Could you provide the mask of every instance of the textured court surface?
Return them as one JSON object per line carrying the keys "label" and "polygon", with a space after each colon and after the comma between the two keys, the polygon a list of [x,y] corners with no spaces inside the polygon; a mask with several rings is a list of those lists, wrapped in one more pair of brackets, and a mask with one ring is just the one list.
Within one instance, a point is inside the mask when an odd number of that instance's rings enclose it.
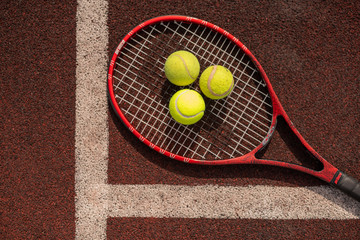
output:
{"label": "textured court surface", "polygon": [[[291,170],[262,166],[197,166],[184,164],[167,158],[147,148],[123,126],[108,105],[106,93],[106,82],[108,62],[121,39],[136,25],[152,17],[170,14],[181,14],[200,18],[220,26],[241,40],[252,52],[263,66],[279,98],[293,123],[313,148],[342,171],[360,179],[359,129],[360,125],[360,72],[360,6],[356,0],[346,1],[200,1],[185,3],[181,1],[78,1],[4,1],[0,3],[1,129],[1,164],[0,239],[256,239],[360,239],[360,204],[316,179]],[[264,156],[301,163],[304,157],[287,134],[286,127],[280,125],[279,129]]]}

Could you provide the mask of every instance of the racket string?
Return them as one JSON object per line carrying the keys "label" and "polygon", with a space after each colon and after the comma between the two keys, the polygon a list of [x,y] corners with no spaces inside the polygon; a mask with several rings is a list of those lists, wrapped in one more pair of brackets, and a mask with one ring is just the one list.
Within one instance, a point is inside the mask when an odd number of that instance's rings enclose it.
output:
{"label": "racket string", "polygon": [[[131,114],[135,119],[136,117],[138,112],[141,108],[144,102],[142,102],[138,109],[139,110],[134,114],[129,113],[131,112],[126,111],[127,114]],[[166,114],[162,112],[157,112],[157,114],[159,114],[164,117],[166,116]],[[261,138],[260,140],[255,138],[251,135],[250,136],[250,137],[258,142],[260,142]],[[255,147],[255,145],[254,145],[246,139],[244,140],[249,143],[253,147]],[[143,93],[141,92],[143,91],[138,91],[136,96],[138,99],[138,95]],[[238,124],[240,124],[245,128],[247,128],[247,126],[238,122]],[[149,113],[146,111],[142,111],[144,112],[143,116],[144,116]],[[157,111],[157,109],[152,107],[150,107],[152,110]],[[129,105],[133,105],[133,102],[129,102],[128,101]],[[236,136],[240,139],[242,139],[243,138],[238,135]],[[142,87],[142,88],[146,88],[150,92],[151,90],[143,86]],[[207,125],[209,122],[212,123],[212,121],[206,121]],[[143,120],[142,122],[140,118],[140,123],[145,123]],[[222,107],[220,109],[224,108],[225,105],[222,105]],[[254,133],[258,135],[255,131],[251,130]],[[249,151],[251,149],[246,148],[246,150],[248,150]],[[227,115],[227,118],[231,116]],[[139,123],[138,125],[135,127],[139,127]],[[138,90],[138,88],[134,88],[137,90]],[[237,120],[233,119],[231,119],[235,121]],[[235,140],[232,140],[236,143],[238,143],[234,141]],[[163,145],[163,143],[159,144],[162,145]],[[118,96],[119,98],[121,97],[119,96]],[[212,125],[209,126],[212,127]],[[148,137],[146,136],[145,136],[146,138]],[[234,104],[233,107],[235,106]],[[136,99],[135,97],[134,99]],[[220,110],[219,112],[221,112]],[[217,116],[219,116],[218,114]],[[148,124],[147,126],[149,126]],[[236,126],[235,124],[234,126]],[[147,135],[149,135],[148,133]],[[228,140],[227,142],[229,142]],[[226,118],[225,119],[226,121]]]}
{"label": "racket string", "polygon": [[[135,129],[139,129],[140,124],[144,124],[145,128],[151,128],[143,133],[145,133],[144,137],[148,139],[156,145],[161,146],[165,146],[165,142],[168,141],[168,145],[164,148],[167,149],[171,145],[184,147],[188,147],[179,141],[176,141],[175,138],[164,138],[162,142],[159,142],[160,138],[156,142],[156,134],[161,127],[164,126],[169,127],[168,121],[160,120],[168,118],[168,114],[163,111],[159,111],[157,108],[152,106],[150,103],[145,110],[142,106],[145,101],[143,101],[140,106],[137,106],[137,111],[134,113],[131,112],[132,108],[125,108],[125,114],[131,117],[130,119],[137,119],[138,121],[137,125],[136,125]],[[156,114],[156,120],[161,123],[160,126],[154,126],[153,124],[149,124],[148,121],[144,120],[144,116],[152,116]],[[125,101],[129,106],[136,105],[134,102],[128,102],[126,98],[126,93],[122,96],[116,95],[116,97],[123,106]],[[175,130],[171,133],[175,135],[183,132],[179,130],[180,126],[179,124],[177,130],[176,128],[170,127],[171,130]],[[197,133],[191,130],[188,130],[189,134],[197,135]],[[206,138],[200,136],[201,141],[206,141]],[[221,146],[214,145],[217,149],[221,149]],[[213,155],[217,155],[209,150],[207,151]],[[142,91],[138,91],[137,94],[143,94]],[[139,115],[143,117],[140,118],[138,117]],[[152,113],[148,110],[151,109]],[[192,137],[193,141],[196,140]],[[116,77],[115,75],[115,79],[119,79]],[[137,99],[134,97],[134,101]],[[135,96],[138,98],[138,95]],[[141,112],[142,114],[138,114]]]}
{"label": "racket string", "polygon": [[[249,86],[257,91],[259,90],[257,88],[256,90],[253,86],[249,85],[248,81],[246,82],[242,82],[246,85],[244,86]],[[242,88],[242,93],[245,90],[245,93],[251,96],[253,96],[253,94],[247,91],[246,92],[245,88]],[[250,78],[249,79],[253,80],[252,75],[254,73],[254,69],[253,68],[249,68],[253,70],[253,73],[250,75],[246,75]],[[267,118],[269,117],[264,116],[261,117],[266,121],[270,122],[272,121]],[[262,122],[259,122],[259,124],[264,125],[266,128],[267,126],[267,124],[263,124]],[[271,113],[266,111],[264,114],[270,115]],[[246,100],[247,99],[240,94],[240,97]],[[161,71],[163,71],[163,67],[158,69]],[[244,73],[244,71],[242,71],[240,76],[242,76]],[[245,66],[245,67],[249,67],[248,62]],[[164,76],[163,75],[159,75],[158,73],[158,75],[160,78]],[[265,97],[269,97],[269,95],[265,95]],[[262,100],[257,98],[257,100],[261,101]],[[249,108],[250,111],[253,111],[251,110],[253,109]],[[238,66],[237,67],[234,69],[238,69]],[[240,61],[238,65],[241,63],[241,61]],[[244,53],[243,57],[245,55]],[[246,106],[245,106],[246,108],[248,107]],[[152,52],[151,48],[150,49]],[[238,50],[240,49],[239,47]],[[235,59],[234,57],[233,60]],[[267,105],[270,106],[272,105]],[[170,54],[169,52],[168,54]],[[162,55],[161,57],[163,57]],[[240,77],[239,79],[241,79]],[[252,103],[251,101],[250,103]],[[264,110],[263,108],[262,110]],[[260,85],[260,82],[259,83]]]}
{"label": "racket string", "polygon": [[[245,154],[258,145],[267,133],[271,120],[271,105],[269,95],[260,88],[265,86],[263,81],[256,78],[257,70],[245,54],[233,43],[217,32],[215,34],[200,25],[184,24],[175,24],[168,22],[146,28],[139,33],[128,42],[121,52],[116,64],[114,75],[114,89],[119,105],[135,129],[144,129],[140,133],[151,142],[172,153],[193,158],[206,159],[213,158],[217,159],[230,158]],[[178,88],[165,83],[163,66],[167,56],[176,50],[182,49],[188,50],[198,55],[202,65],[208,65],[221,64],[233,70],[235,80],[243,85],[236,84],[232,94],[228,96],[226,101],[214,101],[210,104],[207,104],[208,118],[204,118],[197,127],[183,126],[172,120],[168,113],[168,100]],[[198,87],[193,85],[189,87],[196,89]],[[253,99],[261,104],[253,103]]]}
{"label": "racket string", "polygon": [[[227,67],[231,66],[230,64],[229,66],[228,61],[230,57],[230,53],[229,55],[227,60],[224,60],[220,63],[216,63],[213,61],[211,62],[206,59],[204,60],[207,62],[211,65],[220,64],[222,64]],[[249,66],[248,63],[250,62],[247,62],[243,71],[241,73],[242,76],[244,74],[250,78],[253,76],[246,74],[245,70],[248,68],[252,71],[257,71],[256,69]],[[251,88],[256,91],[258,91],[259,90],[255,88],[247,83],[244,82],[246,87],[247,86]],[[166,55],[167,56],[177,49],[176,47],[172,47],[172,51],[168,51]],[[251,79],[256,82],[262,84],[260,85],[265,86],[263,82],[259,82],[254,78]],[[270,96],[266,95],[261,91],[258,92],[266,97]],[[154,45],[154,47],[164,50],[164,48],[160,48],[158,45]],[[165,61],[166,59],[167,58],[160,54],[159,57],[163,58]],[[236,69],[241,69],[237,67],[236,66],[234,73],[235,76],[237,71]],[[184,45],[185,49],[190,50],[194,52],[194,49],[189,49],[185,47]],[[159,68],[158,70],[163,72],[163,68]],[[237,58],[232,57],[232,61],[233,61]],[[151,27],[152,31],[156,27]],[[236,46],[237,45],[233,45],[233,50]],[[242,49],[238,48],[237,48],[239,52]],[[244,63],[241,61],[239,61],[239,64]],[[163,34],[163,33],[158,30],[156,31]],[[154,51],[150,48],[147,48],[151,51]],[[271,114],[270,112],[266,112],[266,114]],[[212,49],[216,49],[215,45]],[[238,80],[243,81],[239,77]],[[146,34],[151,35],[151,32]],[[178,45],[181,45],[180,42],[178,42]],[[268,104],[269,107],[271,107],[271,104]],[[146,40],[147,39],[143,38],[142,39],[146,41]],[[209,52],[207,49],[204,51]],[[245,91],[245,93],[251,94]],[[262,100],[260,99],[256,99],[260,101]],[[201,39],[201,36],[198,38]],[[222,53],[225,54],[225,51]],[[202,42],[206,42],[208,41],[204,41]],[[155,36],[152,37],[156,38]],[[191,35],[194,36],[194,35],[195,34]],[[230,46],[230,45],[231,44],[227,45]],[[242,55],[245,56],[245,54]],[[166,42],[161,42],[164,43]]]}
{"label": "racket string", "polygon": [[[206,28],[203,28],[203,30],[202,34],[198,35],[194,32],[196,31],[192,32],[192,36],[198,36],[198,40],[202,40],[202,45],[198,48],[204,50],[205,53],[210,53],[211,57],[213,57],[219,61],[218,63],[213,61],[209,61],[209,58],[205,58],[203,57],[205,61],[213,65],[219,64],[224,66],[231,67],[231,66],[228,61],[222,58],[212,52],[208,51],[209,46],[210,48],[211,46],[213,50],[218,50],[222,49],[222,45],[220,46],[218,45],[220,40],[225,40],[220,37],[218,40],[218,42],[214,44],[212,43],[215,38],[215,37],[220,35],[223,37],[219,32],[215,32],[210,30]],[[258,83],[259,83],[264,87],[267,85],[262,81],[256,80],[258,79],[254,79],[252,80]],[[203,32],[207,31],[205,30],[209,30],[208,32],[208,36],[206,37],[202,37]],[[229,41],[223,41],[223,43],[227,42],[235,47],[237,47],[236,46],[233,42]],[[213,38],[209,41],[207,40],[208,38],[213,32]],[[257,71],[256,67],[254,66],[255,67],[250,67],[252,71]],[[177,25],[182,28],[185,29],[185,27],[183,27],[181,22]],[[207,46],[207,50],[202,47],[206,42]],[[199,46],[197,41],[197,44],[193,43],[194,47]],[[175,29],[174,33],[180,35]],[[203,55],[202,55],[197,52],[200,57],[201,59]],[[221,51],[224,55],[227,51]],[[233,55],[232,59],[236,61],[236,59]],[[239,52],[242,49],[238,48],[237,48]],[[192,26],[191,22],[188,27]],[[155,28],[155,26],[151,26],[151,28]],[[171,28],[166,28],[171,31]],[[231,56],[231,52],[228,56],[229,57]],[[263,94],[263,91],[258,93]],[[186,41],[190,43],[190,40]],[[199,25],[196,26],[199,27]]]}
{"label": "racket string", "polygon": [[[142,101],[140,106],[138,106],[138,109],[135,114],[132,114],[130,111],[126,110],[126,113],[133,117],[134,119],[138,115],[139,111],[143,111],[144,114],[142,115],[144,116],[149,113],[148,111],[144,111],[143,107],[142,107],[145,102],[146,101]],[[132,85],[134,83],[132,82],[131,81],[132,84],[128,86],[130,87],[129,88],[133,87],[132,88],[137,91],[136,96],[133,100],[135,101],[135,99],[139,99],[139,95],[144,95],[143,91],[139,91],[139,88]],[[167,117],[167,114],[163,112],[158,111],[157,108],[152,107],[151,103],[149,106],[151,107],[148,107],[157,113],[155,114],[160,114],[157,116],[165,117],[163,118]],[[127,93],[125,91],[124,96],[115,95],[120,101],[124,101],[128,103],[130,105],[134,105],[134,102],[132,102],[126,101],[126,95]],[[152,92],[148,87],[147,89],[144,85],[140,87],[148,90],[149,93]],[[142,124],[146,122],[142,121],[142,117],[140,120]],[[156,94],[157,94],[159,98],[161,95],[154,92]],[[115,75],[114,78],[120,80]],[[147,95],[143,96],[145,97],[145,98],[149,96]],[[126,82],[123,82],[123,84],[126,84]],[[169,96],[172,96],[168,94],[166,94]],[[136,127],[137,127],[140,125],[138,124]],[[147,136],[143,136],[146,137],[147,139]],[[162,145],[163,143],[159,144]],[[147,126],[149,126],[148,123]]]}
{"label": "racket string", "polygon": [[[258,81],[250,75],[245,72],[247,68],[253,72],[258,71],[250,66],[249,65],[250,61],[249,59],[245,65],[244,70],[240,72],[240,76],[244,75],[259,84],[263,87],[266,86],[263,82]],[[247,82],[242,81],[242,78],[239,77],[234,80],[236,81],[240,81],[245,84],[245,87],[248,87],[267,98],[270,98],[268,94],[266,94],[262,91],[258,91],[260,90],[258,88],[254,88],[252,85]],[[217,63],[213,61],[210,61],[206,59],[204,60],[209,64],[207,65],[212,65],[221,64],[229,68],[232,65],[229,65],[227,60],[230,58],[230,54],[228,54],[228,58],[220,63]],[[233,72],[234,78],[235,76],[236,78],[240,63],[241,64],[245,64],[241,61],[240,60],[238,66],[233,69],[235,69]],[[244,92],[245,93],[250,96],[253,94],[245,90],[245,88],[242,88]],[[271,115],[271,112],[263,110],[265,115]],[[262,117],[266,121],[271,122],[267,116]],[[191,51],[194,52],[194,49],[187,49],[185,45],[183,48]],[[264,103],[270,108],[272,108],[271,104],[267,103]],[[177,49],[173,48],[171,52],[167,52],[168,55]],[[257,101],[262,101],[262,99],[255,97]],[[235,61],[236,58],[232,57],[232,61]],[[159,69],[159,70],[163,72],[163,67]],[[241,98],[246,100],[246,98],[242,96],[240,96]],[[233,50],[236,46],[235,43],[234,45],[233,43]],[[238,52],[242,50],[241,49],[237,47],[238,51]],[[244,52],[241,59],[245,56]],[[163,56],[160,56],[165,59],[167,59]],[[201,39],[201,36],[198,38]],[[212,48],[215,49],[216,47]],[[204,51],[208,52],[207,50]],[[227,45],[230,46],[230,44]],[[222,53],[225,54],[225,52]],[[252,101],[251,104],[253,104]],[[205,42],[207,41],[202,41]],[[201,48],[200,46],[199,49]]]}
{"label": "racket string", "polygon": [[[254,121],[256,116],[257,116],[257,112],[261,109],[262,109],[262,105],[263,105],[266,99],[264,98],[260,105],[258,105],[258,107],[255,113],[251,119],[247,128],[244,130],[242,135],[240,139],[240,143],[243,140],[246,134],[250,129],[251,131],[250,127],[250,124]],[[261,140],[260,138],[260,142],[257,142],[259,143],[255,146],[254,147],[254,148],[261,143],[262,138]],[[251,102],[251,99],[253,96],[250,99]],[[241,119],[241,116],[240,117]]]}

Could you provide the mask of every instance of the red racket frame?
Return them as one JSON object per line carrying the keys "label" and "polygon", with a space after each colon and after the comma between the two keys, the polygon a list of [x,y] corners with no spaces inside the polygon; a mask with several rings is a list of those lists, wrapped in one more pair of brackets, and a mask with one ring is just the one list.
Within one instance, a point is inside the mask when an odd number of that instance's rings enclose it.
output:
{"label": "red racket frame", "polygon": [[[319,178],[336,186],[341,176],[348,177],[346,175],[333,166],[323,158],[309,145],[296,129],[286,113],[273,89],[269,80],[260,64],[251,52],[235,37],[223,29],[213,24],[206,21],[191,17],[172,15],[153,18],[140,24],[128,33],[120,43],[117,48],[110,62],[108,78],[108,86],[110,102],[118,115],[126,126],[134,135],[151,148],[164,155],[177,160],[193,164],[213,165],[236,164],[259,164],[283,167],[303,172]],[[242,156],[233,159],[215,160],[203,160],[193,159],[177,155],[167,151],[155,145],[143,136],[132,126],[124,115],[116,102],[115,96],[113,90],[113,81],[112,77],[114,69],[114,64],[122,49],[130,38],[140,30],[146,27],[146,26],[158,23],[163,21],[180,21],[198,24],[205,26],[214,30],[225,36],[239,46],[258,68],[259,72],[266,83],[272,102],[273,107],[272,122],[266,138],[262,143],[250,152]],[[299,165],[280,161],[263,159],[256,158],[255,154],[267,145],[274,132],[276,127],[277,119],[280,115],[283,117],[285,121],[293,132],[301,142],[306,149],[323,164],[323,169],[318,171]]]}

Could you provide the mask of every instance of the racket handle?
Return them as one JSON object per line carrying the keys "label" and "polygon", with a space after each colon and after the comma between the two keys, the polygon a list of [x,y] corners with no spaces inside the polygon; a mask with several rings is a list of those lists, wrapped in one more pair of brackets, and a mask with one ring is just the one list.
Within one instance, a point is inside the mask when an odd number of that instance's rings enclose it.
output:
{"label": "racket handle", "polygon": [[352,177],[345,174],[346,173],[341,172],[341,176],[336,185],[335,183],[334,185],[341,190],[354,198],[358,201],[360,201],[360,182]]}

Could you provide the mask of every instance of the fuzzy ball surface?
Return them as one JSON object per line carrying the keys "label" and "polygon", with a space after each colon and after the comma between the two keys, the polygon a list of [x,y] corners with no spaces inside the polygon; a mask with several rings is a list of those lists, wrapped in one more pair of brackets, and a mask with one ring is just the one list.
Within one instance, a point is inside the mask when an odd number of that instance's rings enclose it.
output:
{"label": "fuzzy ball surface", "polygon": [[201,75],[199,83],[200,88],[204,95],[211,99],[220,99],[224,98],[230,94],[234,86],[234,81],[233,76],[229,69],[219,65],[215,65],[209,67],[205,69]]}
{"label": "fuzzy ball surface", "polygon": [[188,85],[192,83],[196,80],[199,75],[200,71],[200,65],[198,60],[195,55],[190,52],[181,50],[173,53],[166,60],[164,68],[167,79],[172,83],[178,86],[184,86]]}
{"label": "fuzzy ball surface", "polygon": [[197,91],[188,89],[183,89],[175,93],[170,100],[169,107],[170,113],[173,118],[178,122],[185,125],[189,125],[194,124],[200,120],[203,117],[205,109],[205,103],[203,98]]}

